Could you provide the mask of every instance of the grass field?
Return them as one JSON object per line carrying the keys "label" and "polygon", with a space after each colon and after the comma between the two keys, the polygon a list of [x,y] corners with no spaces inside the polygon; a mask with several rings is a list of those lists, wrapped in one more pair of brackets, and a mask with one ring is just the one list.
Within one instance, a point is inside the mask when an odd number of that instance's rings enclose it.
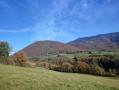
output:
{"label": "grass field", "polygon": [[[92,55],[88,53],[89,52],[81,52],[83,53],[71,54],[66,54],[64,55],[70,58],[74,58],[76,56],[88,56]],[[113,52],[101,51],[102,52],[98,51],[93,51],[93,53],[92,54],[101,55],[106,55],[115,54],[119,54],[119,52]],[[62,55],[63,55],[63,54],[62,53]]]}
{"label": "grass field", "polygon": [[119,90],[119,79],[108,77],[104,77],[89,75],[84,74],[70,73],[65,73],[53,71],[42,68],[36,67],[38,68],[26,68],[14,66],[4,65],[0,65],[0,90]]}

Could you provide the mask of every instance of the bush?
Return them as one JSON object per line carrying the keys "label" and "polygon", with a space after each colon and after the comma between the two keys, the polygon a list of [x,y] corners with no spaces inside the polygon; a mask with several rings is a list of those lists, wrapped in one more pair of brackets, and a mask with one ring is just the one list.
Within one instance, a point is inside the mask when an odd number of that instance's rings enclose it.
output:
{"label": "bush", "polygon": [[76,66],[75,64],[73,68],[74,72],[86,73],[87,69],[87,65],[88,66],[85,62],[78,61],[76,64]]}
{"label": "bush", "polygon": [[16,65],[24,67],[30,66],[28,64],[28,59],[21,53],[15,53],[14,56],[14,61],[16,64]]}
{"label": "bush", "polygon": [[101,75],[102,76],[106,74],[105,70],[99,66],[95,64],[90,64],[92,65],[89,65],[87,70],[88,72],[88,73],[96,75]]}
{"label": "bush", "polygon": [[47,69],[49,69],[49,63],[45,62],[41,62],[38,64],[37,62],[37,66],[43,67]]}
{"label": "bush", "polygon": [[59,71],[68,72],[72,72],[73,68],[73,64],[72,66],[71,64],[66,62],[67,63],[64,63],[60,66]]}
{"label": "bush", "polygon": [[114,74],[112,69],[109,69],[106,75],[108,76],[115,77],[117,75],[115,74]]}
{"label": "bush", "polygon": [[52,70],[59,71],[59,67],[61,66],[57,65],[54,65],[54,64],[50,66],[51,71]]}

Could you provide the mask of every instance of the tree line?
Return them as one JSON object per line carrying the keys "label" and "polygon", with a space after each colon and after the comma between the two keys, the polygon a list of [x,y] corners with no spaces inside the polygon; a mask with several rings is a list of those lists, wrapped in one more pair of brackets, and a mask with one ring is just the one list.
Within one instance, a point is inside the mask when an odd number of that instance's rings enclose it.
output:
{"label": "tree line", "polygon": [[10,56],[11,55],[9,55],[12,50],[8,42],[0,42],[0,63],[5,64],[20,66],[25,67],[38,66],[43,67],[47,69],[53,70],[61,72],[65,72],[80,73],[90,74],[104,76],[119,76],[119,55],[115,54],[107,55],[96,55],[92,54],[89,56],[76,56],[73,58],[69,58],[65,56],[62,56],[58,55],[55,57],[51,56],[47,57],[48,56],[42,57],[37,56],[31,57],[25,57],[22,53],[18,53],[18,52]]}
{"label": "tree line", "polygon": [[50,57],[46,59],[41,59],[39,56],[39,58],[37,57],[38,60],[36,60],[36,66],[41,66],[46,68],[49,69],[62,72],[66,72],[79,73],[91,74],[95,75],[106,76],[119,76],[119,55],[115,54],[110,54],[112,55],[96,55],[84,56],[82,57],[76,56],[72,59],[67,57],[62,56],[60,57]]}
{"label": "tree line", "polygon": [[25,57],[22,53],[14,53],[16,54],[9,56],[11,55],[9,55],[12,50],[12,49],[9,44],[8,42],[2,42],[4,41],[0,42],[0,63],[3,64],[16,65],[16,66],[29,67],[30,66],[29,61],[29,59]]}

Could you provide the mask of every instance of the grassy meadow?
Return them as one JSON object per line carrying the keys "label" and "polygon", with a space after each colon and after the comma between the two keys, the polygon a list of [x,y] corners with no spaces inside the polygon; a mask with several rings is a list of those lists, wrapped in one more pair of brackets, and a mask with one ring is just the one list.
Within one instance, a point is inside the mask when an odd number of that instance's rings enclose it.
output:
{"label": "grassy meadow", "polygon": [[[64,56],[66,56],[70,58],[74,58],[76,56],[90,56],[91,54],[100,55],[106,55],[115,54],[119,54],[119,52],[113,52],[103,51],[99,52],[101,51],[94,51],[91,53],[87,52],[83,52],[75,54],[64,54]],[[61,55],[63,55],[62,53]]]}
{"label": "grassy meadow", "polygon": [[72,73],[66,73],[53,71],[38,67],[31,68],[17,67],[18,66],[2,65],[0,63],[0,90],[119,90],[119,79],[116,78],[106,77],[97,76],[84,74]]}

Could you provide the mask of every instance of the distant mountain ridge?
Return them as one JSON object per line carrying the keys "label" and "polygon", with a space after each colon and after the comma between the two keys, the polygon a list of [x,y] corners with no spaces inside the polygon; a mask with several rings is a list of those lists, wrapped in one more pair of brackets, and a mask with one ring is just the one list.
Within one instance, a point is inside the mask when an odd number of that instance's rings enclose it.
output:
{"label": "distant mountain ridge", "polygon": [[59,53],[70,53],[79,51],[79,49],[71,45],[62,43],[57,41],[51,41],[48,40],[44,41],[38,41],[30,45],[19,51],[20,52],[24,54],[26,56],[37,56],[42,55],[53,54],[56,53],[54,54]]}
{"label": "distant mountain ridge", "polygon": [[116,33],[102,34],[98,35],[89,37],[79,38],[75,40],[68,43],[69,44],[78,48],[82,50],[112,50],[110,51],[114,50],[118,50],[119,52],[119,32],[114,32]]}
{"label": "distant mountain ridge", "polygon": [[38,41],[26,47],[19,51],[17,52],[20,52],[24,54],[26,56],[37,56],[50,54],[63,53],[73,53],[78,52],[82,50],[84,51],[91,50],[99,50],[114,51],[119,51],[119,32],[115,32],[117,33],[102,34],[94,36],[89,37],[79,38],[73,41],[66,44],[56,41],[48,41],[50,40],[42,41]]}

